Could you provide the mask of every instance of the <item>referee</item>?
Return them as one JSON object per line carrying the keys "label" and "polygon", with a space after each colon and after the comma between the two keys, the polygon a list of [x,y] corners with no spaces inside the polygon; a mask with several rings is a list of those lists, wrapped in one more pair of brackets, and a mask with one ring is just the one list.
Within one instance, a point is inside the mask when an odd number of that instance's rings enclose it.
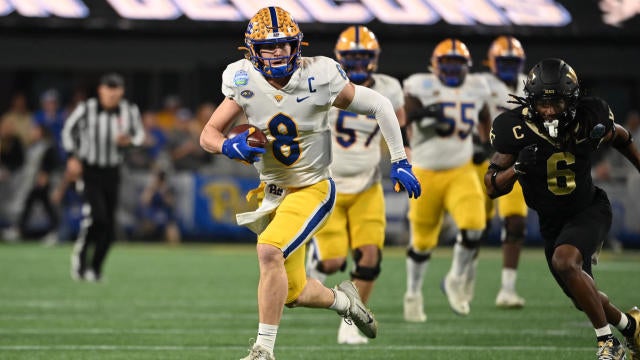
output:
{"label": "referee", "polygon": [[115,236],[115,216],[119,194],[120,166],[122,159],[122,150],[132,145],[139,146],[144,142],[144,132],[138,107],[124,99],[124,79],[120,74],[108,73],[101,77],[97,90],[98,96],[79,103],[65,122],[62,134],[64,148],[68,155],[65,178],[70,181],[76,181],[76,185],[82,190],[85,201],[80,231],[71,258],[71,275],[74,280],[101,281],[103,263]]}

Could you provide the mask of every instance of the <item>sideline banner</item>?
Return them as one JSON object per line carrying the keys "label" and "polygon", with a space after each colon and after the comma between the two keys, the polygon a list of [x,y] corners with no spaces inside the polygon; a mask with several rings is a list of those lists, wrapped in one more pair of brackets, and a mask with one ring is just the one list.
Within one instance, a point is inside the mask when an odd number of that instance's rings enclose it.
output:
{"label": "sideline banner", "polygon": [[245,197],[248,191],[260,185],[258,179],[239,178],[226,176],[209,176],[193,174],[193,192],[190,197],[192,201],[192,210],[191,215],[183,213],[179,214],[182,226],[186,236],[205,238],[212,241],[242,240],[255,241],[255,234],[243,227],[236,225],[235,214],[241,212],[250,211],[252,205],[246,201]]}

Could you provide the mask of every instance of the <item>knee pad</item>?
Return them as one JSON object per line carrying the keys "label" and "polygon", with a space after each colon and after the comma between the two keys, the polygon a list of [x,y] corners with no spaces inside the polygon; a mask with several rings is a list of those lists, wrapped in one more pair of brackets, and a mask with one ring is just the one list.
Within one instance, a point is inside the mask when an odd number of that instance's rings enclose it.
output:
{"label": "knee pad", "polygon": [[[316,268],[316,270],[323,274],[330,275],[334,273],[335,272],[328,272],[324,265],[323,261],[317,261]],[[343,272],[347,269],[346,268],[347,265],[345,260],[337,271]]]}
{"label": "knee pad", "polygon": [[503,242],[509,242],[511,243],[524,241],[525,237],[526,224],[525,223],[525,218],[520,216],[509,216],[504,219],[504,223]]}
{"label": "knee pad", "polygon": [[421,263],[429,260],[431,256],[431,252],[423,253],[418,253],[411,247],[409,247],[407,252],[407,256],[417,263]]}
{"label": "knee pad", "polygon": [[458,234],[457,238],[457,242],[469,249],[474,249],[479,247],[482,236],[484,230],[472,230],[462,229]]}
{"label": "knee pad", "polygon": [[366,281],[374,281],[379,275],[381,271],[381,267],[380,266],[382,258],[382,254],[379,248],[377,251],[378,253],[378,259],[376,265],[373,267],[369,267],[361,266],[359,263],[362,257],[362,253],[359,249],[355,249],[353,256],[355,265],[355,269],[351,273],[351,277],[354,279],[358,279]]}

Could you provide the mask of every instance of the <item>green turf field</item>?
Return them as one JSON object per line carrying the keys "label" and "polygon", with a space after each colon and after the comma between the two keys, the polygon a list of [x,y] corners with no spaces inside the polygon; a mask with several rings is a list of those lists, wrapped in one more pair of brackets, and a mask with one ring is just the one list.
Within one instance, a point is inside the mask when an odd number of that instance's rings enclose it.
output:
{"label": "green turf field", "polygon": [[[159,245],[133,245],[118,243],[110,255],[105,272],[106,282],[99,284],[73,282],[69,276],[70,245],[46,248],[36,244],[0,245],[0,359],[238,359],[245,355],[251,338],[255,337],[257,328],[256,286],[257,282],[257,266],[253,246],[189,245],[170,247]],[[498,310],[493,305],[500,278],[500,253],[495,249],[485,249],[481,254],[476,294],[470,315],[465,318],[453,315],[437,285],[449,266],[450,251],[444,248],[437,251],[430,266],[425,288],[425,300],[428,319],[424,324],[405,323],[402,318],[402,298],[405,288],[404,254],[402,248],[388,248],[385,253],[383,271],[370,303],[380,323],[378,338],[363,346],[336,345],[336,334],[339,317],[329,310],[286,309],[277,340],[276,353],[277,359],[545,359],[595,359],[594,332],[585,317],[576,311],[551,279],[540,249],[528,249],[523,256],[518,284],[520,292],[529,301],[523,310]],[[601,288],[623,309],[639,303],[640,253],[628,251],[619,256],[604,252],[595,272]],[[346,276],[341,274],[329,278],[328,283],[334,285]]]}

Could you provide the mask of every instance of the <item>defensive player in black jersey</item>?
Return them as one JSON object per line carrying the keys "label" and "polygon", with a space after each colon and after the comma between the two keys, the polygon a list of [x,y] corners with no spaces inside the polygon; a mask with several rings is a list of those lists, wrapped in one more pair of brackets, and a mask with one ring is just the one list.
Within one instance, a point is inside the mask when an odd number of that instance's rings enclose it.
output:
{"label": "defensive player in black jersey", "polygon": [[640,360],[640,311],[636,306],[624,314],[612,304],[606,295],[598,290],[593,278],[592,265],[596,263],[598,253],[611,225],[612,216],[610,204],[605,192],[594,186],[590,173],[592,153],[600,147],[610,144],[620,152],[640,171],[640,155],[633,145],[630,132],[614,122],[613,114],[604,100],[596,97],[580,97],[577,75],[569,65],[560,59],[545,59],[534,66],[529,73],[525,86],[525,98],[515,97],[519,107],[501,114],[494,121],[490,137],[496,152],[485,175],[485,182],[489,196],[494,198],[508,193],[517,179],[521,185],[527,205],[538,212],[540,229],[545,242],[545,253],[550,271],[567,296],[571,298],[577,308],[585,313],[594,327],[598,343],[597,359],[624,359],[625,349],[612,334],[609,324],[616,326],[624,336],[632,360]]}

